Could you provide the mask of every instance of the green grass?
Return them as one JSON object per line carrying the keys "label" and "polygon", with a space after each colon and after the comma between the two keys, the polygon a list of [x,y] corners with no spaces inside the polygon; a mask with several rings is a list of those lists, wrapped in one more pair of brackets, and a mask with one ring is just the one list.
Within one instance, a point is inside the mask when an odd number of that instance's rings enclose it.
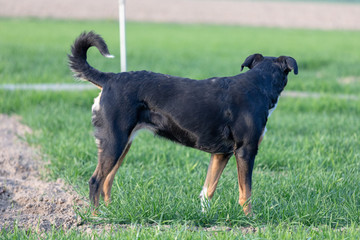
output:
{"label": "green grass", "polygon": [[[331,228],[325,226],[321,226],[317,228],[312,228],[301,226],[293,227],[286,227],[281,225],[273,226],[269,226],[266,228],[259,228],[256,233],[250,232],[242,232],[241,229],[234,229],[230,231],[210,230],[197,229],[193,227],[188,227],[183,225],[179,225],[152,227],[145,227],[141,225],[133,225],[126,228],[113,229],[103,232],[98,232],[94,231],[91,235],[81,232],[72,230],[72,231],[65,233],[62,231],[55,230],[41,234],[41,239],[82,239],[130,239],[190,239],[216,239],[220,240],[235,239],[293,239],[334,239],[338,240],[351,239],[358,239],[360,235],[359,229],[352,226],[348,228],[335,231]],[[3,239],[26,239],[35,240],[39,239],[39,234],[29,230],[22,230],[18,229],[13,233],[3,231]]]}
{"label": "green grass", "polygon": [[[129,65],[130,70],[144,69],[197,78],[237,74],[240,66],[246,56],[255,52],[261,52],[265,55],[276,55],[287,54],[297,59],[299,64],[299,76],[290,75],[287,90],[304,90],[327,93],[326,97],[316,99],[282,98],[276,111],[269,120],[267,133],[257,156],[253,180],[253,218],[246,218],[237,203],[238,196],[235,160],[231,159],[221,179],[209,212],[202,215],[198,196],[204,180],[209,159],[209,154],[183,147],[153,136],[146,132],[140,133],[115,178],[112,194],[112,204],[108,207],[101,206],[99,218],[92,218],[86,208],[82,210],[84,221],[127,224],[128,227],[99,236],[105,237],[124,238],[201,239],[205,238],[230,239],[359,239],[360,207],[360,174],[359,132],[360,126],[360,100],[333,99],[330,95],[351,93],[360,97],[359,69],[355,66],[360,57],[356,47],[360,36],[359,32],[343,31],[320,31],[190,25],[130,23],[128,27]],[[84,195],[88,195],[87,182],[96,166],[96,148],[92,133],[90,108],[98,91],[70,92],[0,91],[0,113],[19,114],[35,132],[27,138],[32,145],[40,146],[46,160],[50,160],[50,179],[64,178]],[[102,34],[108,42],[112,53],[117,53],[117,28],[114,22],[83,22],[20,20],[1,19],[0,27],[0,44],[0,83],[73,82],[66,61],[66,54],[72,41],[81,31],[93,29]],[[114,71],[119,68],[119,61],[104,60],[96,51],[92,51],[89,58],[91,63],[105,71]],[[37,233],[18,229],[13,232],[2,231],[0,235],[4,239],[37,238]],[[92,237],[74,230],[68,233],[55,230],[43,236],[51,239]],[[355,80],[346,85],[339,83],[338,78],[352,76]],[[240,229],[251,226],[260,229],[254,233],[243,234]],[[229,233],[223,230],[209,231],[203,227],[215,227],[233,228]],[[22,33],[33,28],[34,35],[28,36]]]}
{"label": "green grass", "polygon": [[[360,90],[360,69],[357,65],[360,61],[360,52],[356,50],[360,41],[360,31],[327,31],[240,27],[235,26],[192,25],[135,23],[127,23],[127,38],[128,70],[148,70],[197,79],[219,76],[234,75],[240,73],[240,67],[246,57],[254,53],[261,53],[267,56],[274,56],[287,55],[294,57],[298,62],[301,75],[290,80],[287,90],[295,90],[334,93],[345,93],[358,94]],[[90,50],[89,60],[95,67],[105,71],[119,72],[119,40],[117,23],[112,21],[83,22],[79,21],[29,20],[12,20],[2,19],[0,27],[0,44],[1,48],[0,63],[0,78],[2,83],[70,83],[75,82],[68,70],[66,57],[75,38],[84,30],[93,30],[102,35],[107,42],[110,50],[117,57],[113,60],[104,58],[94,49]]]}

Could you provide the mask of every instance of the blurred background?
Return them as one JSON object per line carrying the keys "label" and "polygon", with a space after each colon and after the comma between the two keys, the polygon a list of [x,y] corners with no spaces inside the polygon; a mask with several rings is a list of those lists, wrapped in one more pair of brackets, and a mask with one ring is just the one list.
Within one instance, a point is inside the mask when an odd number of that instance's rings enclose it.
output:
{"label": "blurred background", "polygon": [[[296,239],[293,234],[299,233],[297,239],[359,239],[360,211],[360,152],[360,0],[278,1],[204,0],[126,0],[126,33],[128,70],[147,70],[197,79],[240,74],[241,65],[247,56],[258,52],[268,57],[286,55],[296,59],[299,67],[299,75],[290,74],[288,83],[277,108],[267,125],[267,133],[256,158],[253,182],[253,218],[246,218],[237,203],[238,191],[235,161],[230,161],[222,176],[210,210],[205,216],[201,211],[198,196],[204,181],[210,154],[176,145],[145,132],[139,133],[114,181],[113,200],[109,207],[101,206],[98,218],[85,208],[78,215],[83,221],[98,224],[98,220],[108,223],[141,224],[154,226],[171,225],[165,231],[156,227],[137,232],[138,228],[121,228],[129,234],[129,239],[143,239],[169,233],[168,239],[214,236],[206,231],[191,231],[188,226],[205,227],[223,226],[233,228],[252,227],[255,239]],[[97,153],[91,122],[91,106],[99,91],[89,83],[76,81],[68,67],[67,55],[74,40],[81,32],[93,30],[104,38],[116,59],[105,59],[94,47],[88,50],[88,60],[92,66],[102,71],[120,72],[118,0],[0,0],[0,114],[21,115],[22,122],[34,130],[26,138],[27,142],[41,151],[41,157],[51,163],[46,166],[46,180],[64,179],[86,200],[88,195],[88,180],[96,167]],[[24,206],[12,204],[12,193],[23,188],[16,186],[20,181],[10,181],[14,171],[3,166],[18,166],[22,160],[0,158],[0,200],[19,208],[17,214],[24,210]],[[0,203],[0,210],[13,226],[15,214]],[[218,235],[235,239],[244,238],[241,231],[223,232]],[[51,211],[35,211],[34,222]],[[10,145],[6,145],[0,152],[8,152]],[[0,135],[0,142],[9,140]],[[9,193],[9,198],[2,197],[4,192]],[[0,129],[8,130],[3,124]]]}
{"label": "blurred background", "polygon": [[[306,1],[287,0],[273,1],[269,0],[261,1],[230,0],[126,0],[126,9],[127,19],[131,21],[198,23],[233,24],[253,26],[293,27],[300,28],[333,29],[360,29],[360,11],[359,0],[330,0]],[[52,1],[42,0],[14,0],[12,1],[0,0],[0,16],[5,17],[25,17],[71,19],[117,19],[118,15],[118,1],[114,0],[80,0],[76,1],[70,0],[56,0]]]}

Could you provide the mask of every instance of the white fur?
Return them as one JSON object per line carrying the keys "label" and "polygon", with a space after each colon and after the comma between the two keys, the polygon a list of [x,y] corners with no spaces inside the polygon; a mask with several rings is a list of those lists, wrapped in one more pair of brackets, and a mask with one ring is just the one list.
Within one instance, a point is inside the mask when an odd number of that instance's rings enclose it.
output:
{"label": "white fur", "polygon": [[[278,98],[275,104],[272,108],[268,110],[268,119],[270,117],[273,112],[276,108],[278,103],[279,97]],[[264,137],[266,132],[267,132],[267,130],[266,125],[262,134],[262,137]]]}
{"label": "white fur", "polygon": [[92,105],[92,109],[93,113],[95,111],[99,111],[100,109],[100,99],[102,91],[101,93],[100,91],[100,93],[94,100],[94,104]]}
{"label": "white fur", "polygon": [[207,188],[205,187],[203,187],[202,191],[200,193],[201,206],[202,210],[203,213],[207,211],[210,207],[210,200],[208,199],[207,192]]}
{"label": "white fur", "polygon": [[276,108],[278,103],[278,99],[277,101],[274,106],[274,107],[268,110],[268,119],[270,117],[273,112]]}
{"label": "white fur", "polygon": [[107,58],[114,58],[114,55],[108,54],[103,55]]}
{"label": "white fur", "polygon": [[98,147],[100,146],[100,140],[96,138],[95,137],[95,142]]}
{"label": "white fur", "polygon": [[266,125],[263,131],[262,136],[263,137],[264,137],[267,131]]}
{"label": "white fur", "polygon": [[276,109],[280,96],[279,95],[274,106],[272,107],[274,108],[269,109],[268,114],[268,118],[269,118],[273,111]]}

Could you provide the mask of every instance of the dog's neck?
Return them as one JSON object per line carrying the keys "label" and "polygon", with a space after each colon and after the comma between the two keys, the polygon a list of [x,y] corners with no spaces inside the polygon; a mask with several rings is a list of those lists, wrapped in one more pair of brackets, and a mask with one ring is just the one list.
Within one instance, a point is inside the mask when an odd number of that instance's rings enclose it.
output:
{"label": "dog's neck", "polygon": [[[264,74],[264,72],[256,71],[256,69],[252,69],[258,77],[256,78],[255,79],[257,85],[268,98],[269,102],[269,116],[270,116],[272,112],[276,107],[276,105],[281,94],[287,83],[287,77],[283,72],[279,71],[275,71],[267,73]],[[268,80],[271,79],[271,81]]]}

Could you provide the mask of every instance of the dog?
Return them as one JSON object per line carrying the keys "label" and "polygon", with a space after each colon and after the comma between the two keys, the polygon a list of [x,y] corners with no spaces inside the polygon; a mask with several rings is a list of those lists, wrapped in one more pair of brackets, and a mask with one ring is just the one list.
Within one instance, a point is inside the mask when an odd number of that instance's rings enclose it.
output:
{"label": "dog", "polygon": [[157,135],[183,145],[210,153],[211,157],[205,181],[200,196],[203,209],[208,202],[213,196],[220,177],[231,156],[235,155],[237,166],[239,190],[239,202],[246,216],[252,212],[250,203],[253,167],[256,154],[266,131],[266,124],[269,117],[276,107],[280,95],[287,83],[287,74],[293,70],[294,74],[298,74],[298,67],[295,59],[287,56],[273,57],[265,57],[260,54],[254,54],[248,57],[241,66],[241,71],[246,67],[251,69],[244,73],[229,77],[216,77],[203,80],[195,80],[146,71],[140,71],[116,73],[105,73],[91,67],[87,61],[87,50],[94,45],[104,57],[112,57],[103,38],[93,32],[87,32],[80,35],[75,41],[68,56],[70,69],[75,73],[75,77],[91,82],[102,90],[92,106],[92,123],[94,127],[96,142],[98,149],[98,164],[89,182],[89,197],[94,208],[98,207],[101,193],[107,206],[110,201],[111,189],[115,175],[126,155],[137,132],[141,129],[147,129]]}

